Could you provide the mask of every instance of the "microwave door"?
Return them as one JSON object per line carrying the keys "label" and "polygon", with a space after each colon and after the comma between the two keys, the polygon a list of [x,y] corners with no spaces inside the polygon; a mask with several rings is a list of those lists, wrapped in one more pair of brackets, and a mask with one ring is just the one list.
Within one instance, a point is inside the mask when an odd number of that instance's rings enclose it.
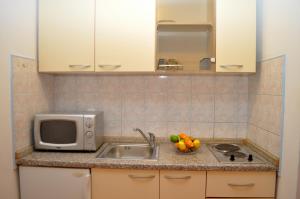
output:
{"label": "microwave door", "polygon": [[35,145],[36,149],[63,150],[83,150],[83,117],[74,115],[62,115],[56,116],[50,115],[52,116],[46,116],[35,121]]}

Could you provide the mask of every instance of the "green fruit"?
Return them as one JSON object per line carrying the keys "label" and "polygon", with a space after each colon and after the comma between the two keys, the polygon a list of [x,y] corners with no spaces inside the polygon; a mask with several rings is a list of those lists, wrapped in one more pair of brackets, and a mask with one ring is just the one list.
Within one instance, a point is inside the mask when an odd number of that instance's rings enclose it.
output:
{"label": "green fruit", "polygon": [[171,135],[170,137],[170,141],[174,143],[178,142],[179,140],[179,139],[178,135]]}

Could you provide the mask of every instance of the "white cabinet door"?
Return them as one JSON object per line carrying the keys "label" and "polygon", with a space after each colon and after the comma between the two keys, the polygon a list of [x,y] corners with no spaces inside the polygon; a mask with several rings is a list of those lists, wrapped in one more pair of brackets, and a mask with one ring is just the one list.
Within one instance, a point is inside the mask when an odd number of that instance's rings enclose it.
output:
{"label": "white cabinet door", "polygon": [[145,1],[141,0],[96,0],[96,25],[95,60],[95,70],[98,72],[108,72],[121,71],[125,72],[146,71],[154,71],[155,69],[156,19],[156,0],[150,0]]}
{"label": "white cabinet door", "polygon": [[21,199],[91,199],[91,177],[89,169],[81,169],[59,168],[54,168],[32,167],[19,167]]}
{"label": "white cabinet door", "polygon": [[217,72],[256,72],[256,0],[216,0],[216,69]]}
{"label": "white cabinet door", "polygon": [[38,42],[38,52],[39,72],[57,72],[80,71],[94,71],[94,8],[95,4],[94,0],[39,0]]}

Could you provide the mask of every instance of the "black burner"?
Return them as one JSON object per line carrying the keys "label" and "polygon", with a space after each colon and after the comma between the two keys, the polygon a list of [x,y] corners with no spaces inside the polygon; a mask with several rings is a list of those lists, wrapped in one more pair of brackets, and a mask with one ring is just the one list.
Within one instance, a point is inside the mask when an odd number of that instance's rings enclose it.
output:
{"label": "black burner", "polygon": [[234,157],[239,158],[245,158],[247,155],[246,154],[242,152],[235,151],[233,152],[228,152],[224,153],[225,156],[229,156],[228,157],[233,155]]}
{"label": "black burner", "polygon": [[214,146],[216,147],[215,148],[219,151],[223,153],[232,152],[234,152],[240,150],[240,147],[236,145],[230,144],[218,144]]}

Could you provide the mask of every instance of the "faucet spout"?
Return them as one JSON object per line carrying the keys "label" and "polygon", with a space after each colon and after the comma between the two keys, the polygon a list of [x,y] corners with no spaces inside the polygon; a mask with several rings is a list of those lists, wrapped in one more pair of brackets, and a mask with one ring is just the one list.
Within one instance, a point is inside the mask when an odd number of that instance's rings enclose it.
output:
{"label": "faucet spout", "polygon": [[155,149],[156,145],[155,136],[153,133],[148,133],[149,135],[149,139],[142,130],[138,128],[134,128],[133,131],[139,132],[142,136],[147,142],[152,149]]}

